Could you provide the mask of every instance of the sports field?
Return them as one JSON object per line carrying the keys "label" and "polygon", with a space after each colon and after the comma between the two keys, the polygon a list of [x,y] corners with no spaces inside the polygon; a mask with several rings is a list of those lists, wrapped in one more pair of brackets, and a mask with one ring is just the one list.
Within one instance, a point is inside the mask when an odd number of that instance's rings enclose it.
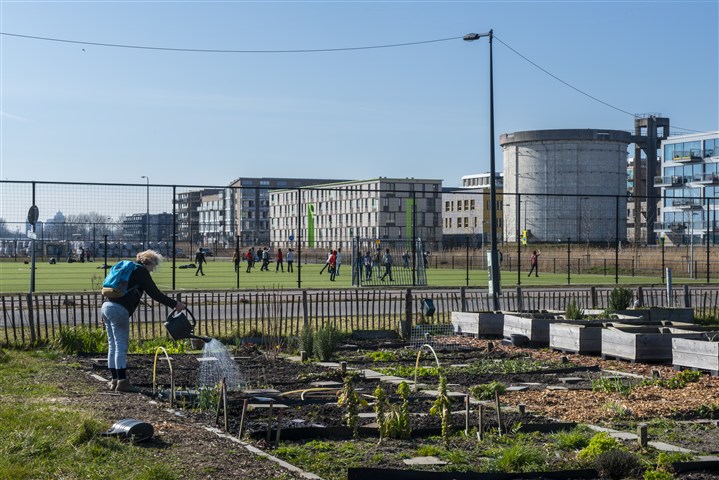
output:
{"label": "sports field", "polygon": [[[53,265],[43,262],[37,262],[35,292],[79,292],[99,290],[104,276],[101,262],[81,263],[60,263]],[[205,276],[195,276],[195,269],[176,268],[175,273],[175,289],[180,290],[221,290],[236,289],[238,280],[231,261],[217,258],[209,261],[204,267]],[[270,271],[260,271],[259,264],[250,273],[246,273],[246,263],[240,267],[239,283],[240,289],[298,289],[297,265],[294,273],[275,272],[275,264],[270,264]],[[444,269],[431,269],[427,270],[428,285],[432,287],[455,287],[459,286],[484,287],[488,284],[486,270]],[[351,271],[348,265],[342,265],[340,273],[332,283],[326,271],[320,275],[321,265],[309,264],[301,266],[301,288],[342,288],[351,286]],[[22,262],[4,261],[0,263],[0,293],[27,292],[30,287],[30,265]],[[521,286],[564,286],[568,284],[567,272],[557,273],[544,273],[540,271],[540,277],[528,277],[526,272],[521,273]],[[570,285],[611,285],[615,283],[614,273],[612,269],[607,275],[585,274],[571,274]],[[152,275],[162,290],[172,290],[172,265],[166,262]],[[661,277],[620,275],[618,283],[633,285],[661,285]],[[507,288],[517,286],[517,271],[502,271],[502,285]],[[693,279],[683,278],[680,273],[674,273],[674,284],[695,283],[706,283],[706,278]],[[378,286],[401,286],[388,282],[377,282]],[[718,279],[712,279],[711,283],[716,284]],[[395,266],[395,271],[403,267]]]}

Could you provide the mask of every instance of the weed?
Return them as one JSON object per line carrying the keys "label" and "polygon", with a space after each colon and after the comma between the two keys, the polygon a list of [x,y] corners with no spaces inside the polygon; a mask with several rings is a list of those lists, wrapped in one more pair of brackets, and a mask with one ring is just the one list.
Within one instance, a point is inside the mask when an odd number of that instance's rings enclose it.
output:
{"label": "weed", "polygon": [[609,311],[627,310],[632,304],[633,293],[632,290],[624,287],[615,287],[611,292],[609,298]]}
{"label": "weed", "polygon": [[[415,366],[410,366],[400,365],[398,366],[379,369],[380,372],[386,375],[397,376],[407,378],[412,378],[415,374]],[[419,367],[417,370],[417,377],[435,377],[439,375],[439,367]]]}
{"label": "weed", "polygon": [[129,349],[129,353],[150,354],[154,354],[157,350],[158,347],[163,347],[169,355],[176,354],[182,354],[187,352],[187,342],[178,342],[165,338],[156,338],[152,339],[139,341],[134,340],[130,341]]}
{"label": "weed", "polygon": [[645,470],[643,476],[644,480],[672,480],[676,477],[672,473],[657,469],[651,468]]}
{"label": "weed", "polygon": [[446,450],[435,445],[425,445],[418,448],[416,452],[416,456],[432,456],[439,457],[443,455],[446,451]]}
{"label": "weed", "polygon": [[137,475],[137,480],[177,480],[180,478],[175,470],[169,466],[160,464],[161,465],[155,465],[148,467],[138,476]]}
{"label": "weed", "polygon": [[605,404],[601,407],[610,413],[615,417],[620,418],[629,418],[632,414],[631,410],[627,407],[619,403],[610,401]]}
{"label": "weed", "polygon": [[648,382],[651,384],[669,389],[678,389],[685,388],[688,383],[694,383],[699,381],[702,376],[702,372],[687,370],[679,372],[671,378],[666,379],[661,379]]}
{"label": "weed", "polygon": [[367,402],[358,395],[354,389],[353,384],[353,376],[347,375],[344,380],[343,388],[338,400],[338,407],[346,407],[345,417],[347,421],[347,426],[351,428],[353,432],[353,436],[356,437],[357,435],[359,423],[359,419],[358,415],[360,406],[367,405]]}
{"label": "weed", "polygon": [[219,400],[220,396],[220,391],[219,387],[200,387],[198,394],[197,405],[197,409],[201,411],[210,411],[215,408]]}
{"label": "weed", "polygon": [[709,403],[707,404],[703,404],[699,406],[696,412],[698,416],[702,418],[713,419],[719,418],[719,403]]}
{"label": "weed", "polygon": [[60,329],[58,337],[54,342],[54,346],[66,354],[97,353],[106,353],[108,348],[107,338],[104,329],[100,328],[76,327],[64,327]]}

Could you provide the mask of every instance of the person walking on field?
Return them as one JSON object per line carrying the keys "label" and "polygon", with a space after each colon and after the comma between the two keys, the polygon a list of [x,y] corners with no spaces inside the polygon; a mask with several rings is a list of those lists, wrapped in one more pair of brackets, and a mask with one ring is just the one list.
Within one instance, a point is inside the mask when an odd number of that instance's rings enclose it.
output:
{"label": "person walking on field", "polygon": [[536,250],[534,250],[532,255],[530,259],[530,263],[531,267],[528,277],[531,276],[532,272],[534,272],[536,277],[538,277],[538,258],[541,253]]}
{"label": "person walking on field", "polygon": [[110,389],[121,392],[139,391],[131,385],[126,375],[126,361],[129,344],[130,318],[136,309],[145,293],[158,302],[179,312],[185,308],[184,304],[165,295],[157,287],[150,275],[158,266],[163,259],[161,255],[153,250],[147,250],[137,254],[135,267],[130,275],[125,295],[117,298],[105,298],[101,308],[102,320],[106,329],[108,340],[108,367],[110,371],[112,380],[107,384]]}
{"label": "person walking on field", "polygon": [[335,281],[336,274],[337,270],[337,251],[332,251],[332,252],[328,261],[330,278],[330,281]]}
{"label": "person walking on field", "polygon": [[320,276],[324,271],[324,270],[328,268],[329,267],[330,259],[331,258],[333,254],[333,250],[330,250],[327,257],[326,261],[324,265],[320,271]]}
{"label": "person walking on field", "polygon": [[389,280],[393,282],[392,273],[392,267],[393,259],[389,248],[387,248],[385,253],[382,258],[382,262],[385,268],[384,274],[382,275],[381,280],[384,281],[385,277],[389,275]]}
{"label": "person walking on field", "polygon": [[246,273],[251,273],[252,265],[253,267],[254,256],[252,250],[253,249],[250,249],[245,256],[246,257],[247,265]]}
{"label": "person walking on field", "polygon": [[275,272],[277,273],[280,268],[284,274],[284,265],[283,260],[284,262],[282,250],[278,247],[276,258],[276,268]]}
{"label": "person walking on field", "polygon": [[239,268],[241,259],[240,252],[237,248],[233,254],[232,260],[234,264],[234,270],[236,273],[239,272]]}
{"label": "person walking on field", "polygon": [[295,258],[294,250],[290,247],[289,249],[286,256],[286,260],[288,267],[287,273],[292,273],[293,271],[294,258]]}
{"label": "person walking on field", "polygon": [[336,275],[340,275],[340,270],[342,258],[342,254],[341,247],[335,251],[336,259]]}
{"label": "person walking on field", "polygon": [[195,257],[195,261],[197,265],[197,269],[195,275],[197,277],[198,273],[202,275],[203,276],[205,275],[203,271],[203,263],[206,263],[206,260],[205,255],[201,248],[198,248]]}

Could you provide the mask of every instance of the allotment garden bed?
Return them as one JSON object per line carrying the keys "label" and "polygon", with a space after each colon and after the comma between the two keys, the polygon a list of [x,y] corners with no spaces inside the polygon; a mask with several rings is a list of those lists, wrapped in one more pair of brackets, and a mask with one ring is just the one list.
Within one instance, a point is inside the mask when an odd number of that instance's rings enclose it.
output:
{"label": "allotment garden bed", "polygon": [[[347,479],[351,469],[368,467],[435,472],[530,472],[575,471],[576,477],[596,477],[598,472],[579,469],[596,468],[606,474],[609,468],[622,468],[625,475],[639,475],[646,466],[659,464],[663,472],[671,462],[719,452],[719,379],[698,372],[678,373],[669,366],[637,364],[507,345],[495,340],[464,338],[450,350],[431,351],[427,346],[417,351],[398,341],[348,341],[338,347],[329,362],[299,362],[299,358],[280,354],[276,348],[267,353],[251,343],[229,350],[241,374],[241,388],[227,390],[224,403],[221,388],[200,389],[200,354],[173,354],[171,362],[176,392],[174,406],[183,415],[202,424],[220,426],[236,437],[242,428],[242,439],[325,479]],[[650,446],[641,449],[635,439],[623,442],[614,457],[597,459],[597,447],[589,441],[598,434],[587,424],[636,433],[639,423],[648,423],[649,441],[662,441],[694,452],[666,454]],[[154,355],[131,355],[128,373],[133,383],[150,393],[153,387]],[[156,376],[160,401],[169,403],[170,388],[169,369],[165,361],[157,361]],[[395,419],[394,430],[379,425],[374,406],[379,384],[387,398],[385,412],[394,412],[382,418]],[[440,391],[440,374],[445,378],[446,393],[446,414],[443,431],[442,415],[431,415]],[[105,367],[103,359],[83,357],[79,363],[101,375]],[[348,412],[356,408],[356,428],[348,426]],[[409,419],[410,435],[401,426],[401,418]],[[340,407],[338,399],[357,398],[357,406],[347,401]],[[712,478],[710,473],[694,474],[693,478]],[[404,392],[398,387],[404,378],[409,388]],[[496,409],[497,397],[502,406],[500,417]],[[594,455],[585,452],[594,445]],[[380,428],[385,432],[380,443]]]}

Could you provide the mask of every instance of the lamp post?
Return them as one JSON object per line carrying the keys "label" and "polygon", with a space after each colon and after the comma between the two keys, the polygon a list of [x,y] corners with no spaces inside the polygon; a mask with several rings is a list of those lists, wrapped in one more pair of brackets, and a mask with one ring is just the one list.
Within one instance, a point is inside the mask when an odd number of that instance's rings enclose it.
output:
{"label": "lamp post", "polygon": [[146,197],[146,227],[145,250],[149,249],[149,235],[150,237],[149,228],[150,224],[149,209],[149,177],[144,175],[140,177],[145,179],[147,184]]}
{"label": "lamp post", "polygon": [[490,126],[490,216],[491,244],[490,287],[492,299],[492,304],[495,311],[500,309],[499,300],[500,288],[497,243],[496,185],[495,172],[495,150],[494,127],[493,75],[493,62],[492,51],[493,29],[488,32],[479,34],[477,33],[468,33],[462,38],[466,41],[474,41],[484,37],[489,38],[489,104]]}

